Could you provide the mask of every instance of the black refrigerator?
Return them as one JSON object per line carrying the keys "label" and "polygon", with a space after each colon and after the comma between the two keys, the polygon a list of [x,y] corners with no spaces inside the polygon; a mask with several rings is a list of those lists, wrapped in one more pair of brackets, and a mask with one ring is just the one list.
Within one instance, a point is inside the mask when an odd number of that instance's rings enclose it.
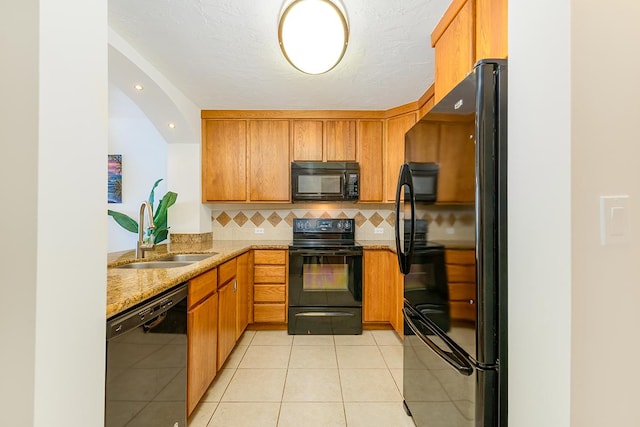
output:
{"label": "black refrigerator", "polygon": [[[489,59],[478,62],[471,73],[438,103],[405,134],[405,162],[400,169],[396,199],[396,242],[399,266],[404,276],[404,298],[403,313],[405,323],[403,393],[405,408],[418,427],[507,427],[507,61]],[[428,226],[437,209],[447,209],[439,194],[457,187],[464,191],[471,196],[467,208],[475,217],[475,269],[476,275],[475,312],[471,319],[460,320],[451,317],[444,252],[447,245],[429,238]],[[456,144],[475,153],[475,162],[457,165],[457,174],[450,173],[452,157],[448,157],[446,166],[437,155],[452,151],[442,144]]]}

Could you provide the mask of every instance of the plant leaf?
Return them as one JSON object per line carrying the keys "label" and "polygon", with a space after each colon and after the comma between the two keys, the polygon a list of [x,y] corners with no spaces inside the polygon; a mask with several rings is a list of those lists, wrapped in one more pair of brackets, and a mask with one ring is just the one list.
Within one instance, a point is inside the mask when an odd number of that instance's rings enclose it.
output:
{"label": "plant leaf", "polygon": [[157,244],[167,239],[168,233],[168,228],[166,227],[161,227],[163,228],[158,228],[154,229],[153,233],[154,235],[154,242]]}
{"label": "plant leaf", "polygon": [[127,215],[122,213],[111,210],[107,210],[108,215],[112,216],[117,223],[125,229],[133,233],[138,233],[138,223],[133,219]]}
{"label": "plant leaf", "polygon": [[169,191],[165,195],[160,201],[157,209],[154,214],[154,222],[157,227],[161,228],[167,224],[167,216],[168,208],[173,205],[176,201],[177,197],[177,193]]}
{"label": "plant leaf", "polygon": [[154,208],[154,201],[155,197],[154,192],[159,183],[164,179],[158,179],[154,184],[150,192],[149,198],[148,200],[152,208]]}

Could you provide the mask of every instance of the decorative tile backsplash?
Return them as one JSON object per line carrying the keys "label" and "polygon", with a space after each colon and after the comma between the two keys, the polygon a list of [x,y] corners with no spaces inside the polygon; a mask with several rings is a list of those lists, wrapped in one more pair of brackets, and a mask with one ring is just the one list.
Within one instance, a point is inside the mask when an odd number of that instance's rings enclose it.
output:
{"label": "decorative tile backsplash", "polygon": [[[260,209],[250,209],[254,206],[236,205],[217,205],[211,211],[213,238],[217,240],[286,240],[292,237],[293,218],[354,218],[356,226],[356,240],[394,240],[395,211],[392,205],[368,205],[357,208],[352,205],[325,205],[278,205],[260,206]],[[426,219],[429,224],[429,240],[474,240],[474,211],[472,206],[430,206],[428,212],[421,219]]]}

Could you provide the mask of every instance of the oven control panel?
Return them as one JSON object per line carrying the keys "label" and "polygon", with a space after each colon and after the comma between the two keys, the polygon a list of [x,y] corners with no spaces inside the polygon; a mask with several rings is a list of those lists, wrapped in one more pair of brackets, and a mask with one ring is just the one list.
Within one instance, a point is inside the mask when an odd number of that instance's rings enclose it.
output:
{"label": "oven control panel", "polygon": [[353,232],[355,224],[354,223],[354,219],[349,219],[339,218],[341,219],[325,218],[312,219],[306,218],[295,218],[293,224],[294,232],[300,232],[304,233],[308,232],[319,233],[327,232],[332,233]]}

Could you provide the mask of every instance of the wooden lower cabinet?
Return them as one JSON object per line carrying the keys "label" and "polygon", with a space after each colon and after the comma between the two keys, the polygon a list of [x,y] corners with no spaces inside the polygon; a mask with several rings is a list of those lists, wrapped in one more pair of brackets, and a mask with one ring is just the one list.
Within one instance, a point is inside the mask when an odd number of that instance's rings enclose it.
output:
{"label": "wooden lower cabinet", "polygon": [[461,320],[476,321],[476,297],[475,254],[474,250],[466,250],[446,249],[445,255],[449,292],[450,312],[452,320]]}
{"label": "wooden lower cabinet", "polygon": [[248,252],[237,257],[237,273],[236,277],[237,283],[236,301],[237,305],[236,332],[236,339],[237,341],[250,323],[252,307],[251,296],[251,288],[253,273],[252,253]]}
{"label": "wooden lower cabinet", "polygon": [[254,250],[254,256],[253,279],[254,284],[253,289],[253,321],[256,323],[286,323],[287,319],[287,295],[286,291],[288,279],[288,259],[286,250]]}
{"label": "wooden lower cabinet", "polygon": [[390,279],[387,252],[387,250],[364,250],[363,273],[363,322],[389,322],[391,303],[392,284]]}
{"label": "wooden lower cabinet", "polygon": [[187,323],[188,333],[187,358],[187,410],[190,415],[213,380],[217,372],[216,359],[217,355],[218,303],[216,268],[191,280],[189,284]]}
{"label": "wooden lower cabinet", "polygon": [[404,299],[403,290],[403,277],[399,270],[396,254],[386,249],[378,250],[364,250],[363,285],[363,323],[371,325],[383,323],[390,324],[399,336],[403,336],[402,304]]}
{"label": "wooden lower cabinet", "polygon": [[217,363],[217,370],[221,368],[234,347],[236,342],[236,319],[237,315],[236,296],[236,284],[234,279],[218,289],[219,300],[218,309],[218,340]]}

